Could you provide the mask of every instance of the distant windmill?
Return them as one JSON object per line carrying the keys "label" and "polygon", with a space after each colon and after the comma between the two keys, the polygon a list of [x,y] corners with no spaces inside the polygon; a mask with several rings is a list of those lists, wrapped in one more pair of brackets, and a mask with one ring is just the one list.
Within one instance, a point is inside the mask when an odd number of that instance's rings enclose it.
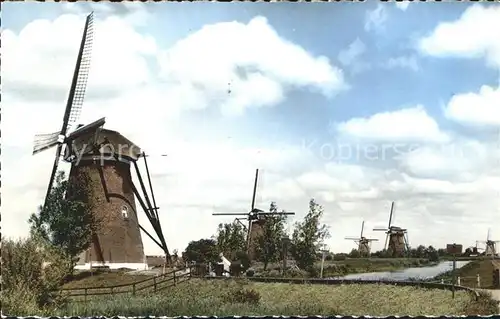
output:
{"label": "distant windmill", "polygon": [[367,257],[371,256],[370,255],[371,247],[371,242],[374,241],[378,241],[378,239],[370,239],[363,236],[364,226],[364,222],[363,220],[362,224],[360,236],[359,238],[351,237],[345,237],[346,240],[353,240],[358,246],[358,251],[360,254],[360,256]]}
{"label": "distant windmill", "polygon": [[294,212],[266,212],[255,207],[256,194],[258,181],[259,171],[257,168],[256,171],[254,185],[251,206],[251,210],[247,213],[213,213],[212,216],[247,216],[243,218],[237,218],[233,221],[245,225],[240,221],[246,219],[248,222],[248,226],[246,227],[247,235],[247,252],[250,260],[253,260],[255,256],[255,242],[262,233],[262,227],[265,222],[267,217],[272,216],[294,215]]}
{"label": "distant windmill", "polygon": [[409,242],[407,233],[407,229],[405,229],[392,225],[393,217],[395,210],[395,202],[392,202],[388,226],[387,228],[374,228],[373,231],[383,231],[387,233],[385,242],[384,247],[392,257],[401,257],[410,251]]}
{"label": "distant windmill", "polygon": [[[495,241],[491,240],[490,233],[491,229],[488,229],[487,237],[486,241],[476,241],[476,248],[478,244],[484,244],[486,245],[486,249],[485,247],[484,252],[485,256],[490,256],[494,257],[497,255],[496,244],[500,242],[500,241]],[[479,248],[479,249],[483,250],[480,248]]]}

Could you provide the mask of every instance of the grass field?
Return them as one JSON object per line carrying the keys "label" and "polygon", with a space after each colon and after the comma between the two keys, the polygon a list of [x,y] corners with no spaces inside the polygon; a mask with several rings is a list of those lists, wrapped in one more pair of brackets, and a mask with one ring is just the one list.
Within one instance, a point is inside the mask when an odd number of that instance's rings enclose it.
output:
{"label": "grass field", "polygon": [[[493,271],[495,267],[499,267],[499,261],[493,261],[490,259],[485,259],[481,260],[475,260],[458,269],[456,269],[455,274],[456,277],[461,276],[461,285],[474,288],[478,288],[476,276],[479,274],[480,278],[480,288],[491,288],[493,284]],[[451,280],[453,275],[453,271],[449,271],[436,277],[437,280],[443,279],[446,280]]]}
{"label": "grass field", "polygon": [[436,289],[430,290],[418,288],[386,285],[345,285],[341,286],[253,283],[244,281],[226,280],[211,281],[199,279],[193,279],[169,290],[151,295],[123,295],[100,297],[94,297],[86,302],[74,302],[56,311],[51,311],[51,315],[64,316],[121,315],[125,316],[154,315],[176,316],[213,315],[223,316],[232,315],[369,315],[377,316],[398,315],[456,315],[491,314],[496,311],[496,304],[484,296],[478,304],[467,292],[457,292],[454,300],[450,292]]}

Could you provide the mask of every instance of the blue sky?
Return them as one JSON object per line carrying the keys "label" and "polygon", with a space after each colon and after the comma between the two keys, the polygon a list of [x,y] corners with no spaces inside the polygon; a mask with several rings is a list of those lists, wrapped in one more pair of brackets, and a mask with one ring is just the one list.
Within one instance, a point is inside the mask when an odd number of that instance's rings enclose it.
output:
{"label": "blue sky", "polygon": [[[153,35],[160,45],[167,47],[205,25],[223,21],[238,21],[244,23],[259,15],[265,16],[272,27],[283,37],[305,48],[314,55],[326,56],[334,63],[338,63],[338,54],[358,38],[364,43],[366,50],[359,58],[363,63],[385,64],[390,58],[415,56],[416,39],[431,32],[439,22],[456,20],[470,4],[464,3],[437,3],[430,5],[423,3],[413,3],[404,13],[392,4],[383,4],[385,17],[379,28],[368,32],[364,30],[367,11],[376,9],[378,2],[369,1],[365,4],[341,3],[337,4],[319,3],[305,6],[297,3],[238,3],[222,3],[215,5],[208,3],[150,3],[145,6],[154,14],[152,21],[138,28]],[[343,121],[353,117],[368,116],[376,112],[396,110],[406,105],[422,104],[439,122],[442,118],[441,104],[457,92],[475,91],[483,84],[496,85],[499,80],[498,71],[487,67],[481,59],[472,60],[442,59],[419,57],[416,71],[401,66],[388,70],[379,66],[363,72],[355,73],[348,69],[344,70],[348,84],[355,89],[337,95],[335,99],[330,99],[305,91],[292,92],[287,100],[283,102],[284,106],[251,112],[248,116],[266,126],[282,120],[285,114],[288,123],[279,127],[286,131],[285,137],[302,137],[304,133],[316,137],[332,137],[325,128],[332,119]],[[9,3],[5,5],[7,14],[3,17],[4,27],[17,30],[35,18],[53,18],[65,11],[58,3],[43,4],[37,3],[28,4],[34,9],[25,11],[26,4]],[[245,118],[236,127],[253,122]],[[288,113],[283,114],[284,107]],[[444,121],[443,125],[450,125]]]}
{"label": "blue sky", "polygon": [[[196,166],[200,168],[229,170],[231,152],[251,153],[282,152],[267,159],[249,160],[246,176],[251,176],[255,166],[260,165],[269,172],[261,201],[276,200],[301,212],[307,204],[306,197],[317,197],[325,207],[326,222],[336,225],[338,216],[344,216],[343,226],[331,226],[337,230],[344,228],[354,232],[361,219],[375,218],[367,223],[379,224],[391,199],[401,201],[402,210],[408,211],[405,223],[432,221],[444,210],[452,210],[445,216],[467,216],[465,205],[470,208],[479,196],[490,196],[481,223],[472,235],[461,235],[464,242],[482,234],[492,215],[499,216],[494,203],[500,196],[485,195],[483,187],[492,191],[490,178],[497,178],[494,162],[499,113],[495,110],[500,80],[500,44],[492,31],[500,19],[498,7],[492,4],[446,3],[411,3],[404,10],[394,4],[369,1],[365,3],[319,3],[306,5],[297,3],[150,3],[128,7],[120,4],[5,3],[2,28],[11,31],[5,45],[25,54],[29,38],[20,31],[38,19],[56,20],[67,14],[67,31],[39,27],[39,37],[49,37],[48,54],[58,59],[76,48],[57,43],[58,36],[77,39],[85,12],[95,10],[97,22],[96,33],[120,45],[120,50],[100,44],[93,57],[101,62],[90,71],[100,73],[101,85],[90,83],[82,120],[104,115],[114,124],[154,151],[191,156],[190,150],[198,150]],[[35,84],[58,96],[59,102],[49,99],[40,105],[28,99],[31,87],[19,85],[35,76],[27,68],[21,72],[12,66],[4,76],[6,83],[4,89],[15,105],[29,111],[47,106],[55,116],[63,111],[55,105],[64,101],[65,87],[49,83]],[[340,163],[320,152],[322,147],[341,142],[364,150],[371,145],[388,157],[375,160],[351,156]],[[183,170],[172,163],[157,162],[156,183],[167,195],[172,187],[171,175]],[[189,195],[189,200],[201,203],[193,214],[206,217],[215,202],[225,202],[221,194],[207,199]],[[105,68],[113,59],[107,52],[127,56],[132,63],[122,65],[126,72],[112,80],[112,68]],[[5,146],[12,156],[29,156],[29,145],[14,139]],[[33,187],[33,202],[40,198],[45,176],[21,183],[25,187]],[[283,186],[291,181],[303,190],[302,195],[279,199]],[[198,187],[202,190],[213,187],[213,181],[183,183],[179,176],[175,184],[180,190]],[[163,206],[171,208],[176,218],[182,218],[182,205],[167,196]],[[208,152],[228,141],[237,149],[222,150],[208,161]],[[456,196],[463,199],[465,190],[470,198],[454,207],[442,196]],[[264,75],[263,82],[269,85],[250,87],[248,76]],[[222,109],[240,103],[244,111],[229,117]],[[339,241],[345,234],[337,231],[330,244],[338,249],[344,246]],[[112,103],[123,105],[132,114],[129,118],[111,111],[121,109]],[[235,182],[218,180],[220,189],[236,189]],[[50,124],[32,123],[32,131],[50,130]],[[201,233],[208,237],[213,226],[209,216]],[[442,246],[452,236],[441,235],[431,243]],[[444,148],[462,153],[460,159],[442,153]],[[236,196],[227,203],[228,209],[241,206]],[[407,152],[416,142],[421,158]],[[144,103],[143,108],[132,104],[130,94]],[[183,99],[177,100],[172,87],[181,89]],[[160,138],[153,140],[146,135],[152,128]],[[112,87],[118,79],[123,81],[123,91]],[[305,154],[303,148],[308,141],[316,145]],[[175,242],[180,249],[188,241],[186,237]],[[424,242],[425,236],[412,234],[410,238]],[[439,28],[447,22],[449,28],[439,33]],[[212,65],[221,66],[216,69],[202,73]],[[226,55],[228,51],[239,53],[237,57]],[[242,189],[251,189],[248,183],[242,182]],[[172,109],[180,110],[178,116],[171,115]],[[183,145],[182,151],[174,149],[179,142]],[[62,69],[63,61],[51,69]],[[489,85],[493,93],[480,89]],[[8,132],[17,133],[13,123]],[[135,117],[144,122],[131,124]],[[231,91],[230,95],[221,97],[224,91]],[[389,151],[381,151],[387,145],[391,146]],[[441,223],[451,223],[444,216]],[[369,210],[381,212],[373,216]],[[239,52],[237,46],[247,48]]]}

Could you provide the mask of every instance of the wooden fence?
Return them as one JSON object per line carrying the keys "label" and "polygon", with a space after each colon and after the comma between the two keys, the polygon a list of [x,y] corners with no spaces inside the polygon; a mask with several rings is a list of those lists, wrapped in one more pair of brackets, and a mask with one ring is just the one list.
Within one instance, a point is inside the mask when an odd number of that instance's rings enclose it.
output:
{"label": "wooden fence", "polygon": [[156,276],[139,281],[128,284],[124,284],[112,286],[76,288],[65,288],[60,290],[61,295],[71,298],[75,300],[87,301],[87,298],[94,296],[126,294],[130,294],[135,295],[141,292],[156,292],[177,285],[190,279],[191,277],[191,268],[181,268],[183,269],[178,269]]}

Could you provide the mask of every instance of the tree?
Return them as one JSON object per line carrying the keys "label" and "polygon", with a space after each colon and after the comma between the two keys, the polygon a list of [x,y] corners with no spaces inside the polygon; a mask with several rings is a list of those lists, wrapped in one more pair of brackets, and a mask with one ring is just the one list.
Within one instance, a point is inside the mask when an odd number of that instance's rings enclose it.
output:
{"label": "tree", "polygon": [[32,235],[40,237],[51,245],[60,249],[70,261],[71,272],[78,259],[77,256],[89,247],[92,241],[92,233],[96,232],[99,226],[99,222],[94,218],[91,208],[86,202],[88,194],[87,190],[84,185],[83,180],[73,180],[72,183],[65,179],[65,172],[59,171],[56,176],[55,185],[51,190],[44,206],[39,207],[38,213],[32,214],[29,220]]}
{"label": "tree", "polygon": [[186,248],[182,256],[185,261],[193,261],[197,263],[207,263],[211,262],[213,263],[221,261],[219,255],[217,248],[217,244],[215,240],[211,239],[201,239],[196,241],[191,241]]}
{"label": "tree", "polygon": [[361,256],[361,255],[358,249],[352,249],[350,253],[348,255],[349,258],[360,258]]}
{"label": "tree", "polygon": [[430,262],[435,262],[439,261],[439,256],[438,252],[433,246],[429,246],[426,250],[426,258],[428,258]]}
{"label": "tree", "polygon": [[224,224],[219,224],[216,237],[217,248],[218,252],[223,253],[225,257],[231,260],[235,260],[237,256],[235,255],[239,252],[246,252],[246,233],[241,224],[233,223],[226,223]]}
{"label": "tree", "polygon": [[414,248],[410,250],[410,256],[414,258],[426,258],[426,250],[425,246],[421,245],[420,245],[416,248]]}
{"label": "tree", "polygon": [[296,223],[294,231],[293,230],[291,253],[300,268],[306,270],[312,270],[315,260],[315,254],[320,248],[320,246],[329,235],[328,227],[325,224],[321,225],[321,219],[323,215],[323,208],[312,199],[309,201],[309,211],[302,222]]}
{"label": "tree", "polygon": [[35,309],[42,309],[53,308],[64,305],[65,298],[58,293],[64,279],[68,274],[69,267],[68,266],[69,262],[58,248],[50,245],[46,246],[47,242],[37,236],[32,236],[26,239],[16,240],[2,238],[2,252],[1,256],[2,268],[2,309],[4,314],[11,315],[32,315]]}
{"label": "tree", "polygon": [[[261,226],[262,228],[262,234],[257,238],[256,247],[256,259],[264,263],[264,270],[266,270],[269,263],[279,261],[282,250],[282,244],[283,238],[286,234],[285,229],[286,216],[281,215],[267,216]],[[270,203],[270,213],[278,213],[278,208],[275,202]]]}

